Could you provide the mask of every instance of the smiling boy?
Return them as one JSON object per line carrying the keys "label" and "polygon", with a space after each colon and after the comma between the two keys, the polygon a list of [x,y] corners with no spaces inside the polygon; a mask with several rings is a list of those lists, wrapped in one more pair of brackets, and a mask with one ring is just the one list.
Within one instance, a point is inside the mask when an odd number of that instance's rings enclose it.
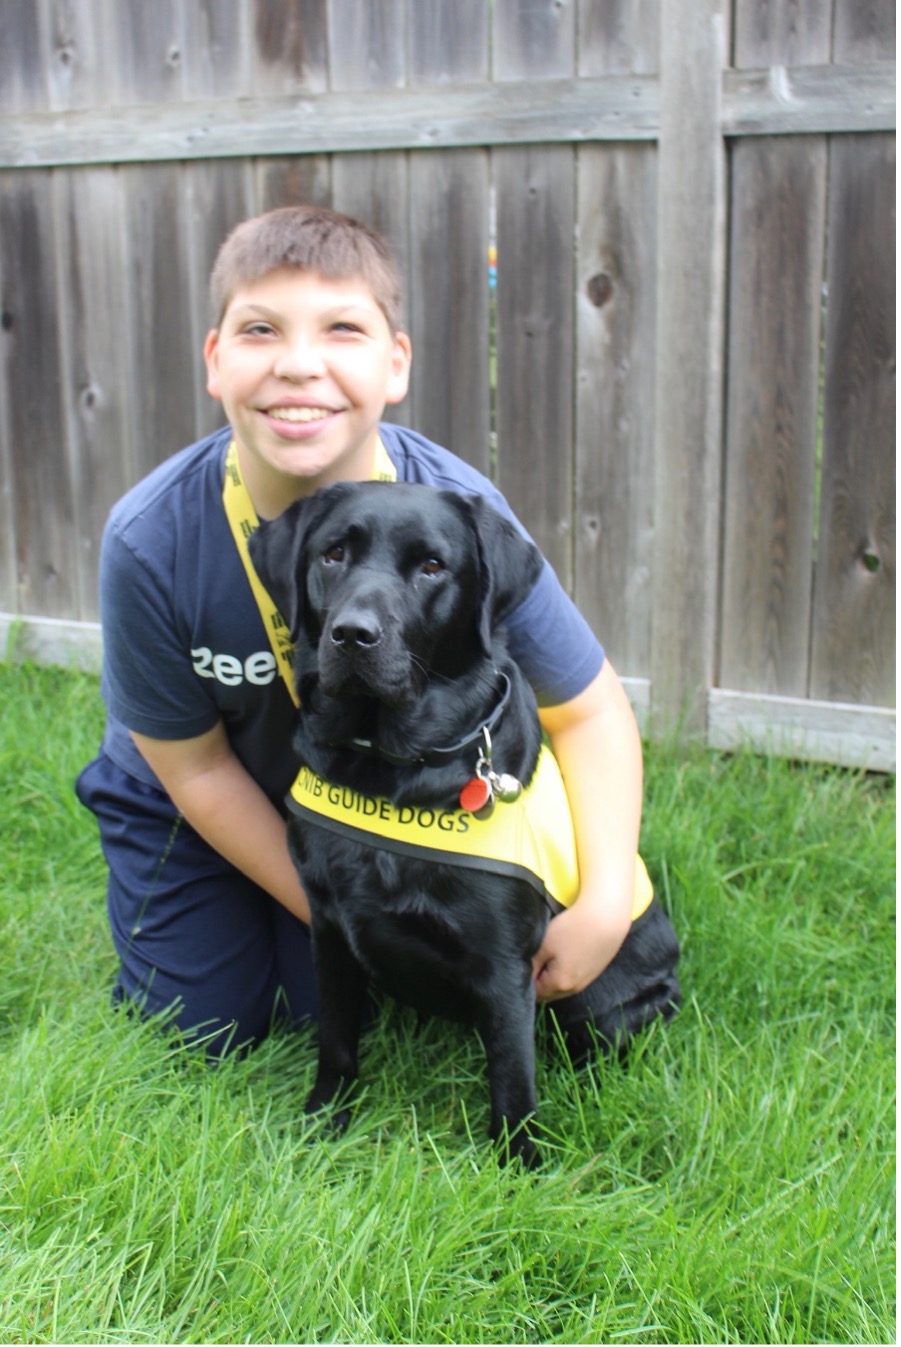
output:
{"label": "smiling boy", "polygon": [[[263,1038],[276,1016],[297,1022],[316,1014],[306,900],[287,850],[284,800],[296,768],[289,747],[294,706],[228,510],[228,484],[239,485],[256,517],[273,518],[298,499],[333,481],[381,478],[418,482],[484,496],[512,519],[509,507],[489,481],[446,450],[410,431],[380,421],[386,405],[400,403],[407,391],[412,345],[400,325],[400,280],[385,241],[362,225],[326,209],[298,206],[273,211],[237,226],[222,246],[210,281],[216,323],[204,344],[208,392],[222,403],[228,425],[163,463],[115,506],[105,531],[101,556],[101,605],[105,645],[103,685],[109,718],[101,752],[79,777],[78,796],[96,814],[109,871],[108,910],[120,964],[116,995],[150,1012],[167,1010],[186,1035],[202,1034],[211,1053]],[[546,564],[532,592],[507,623],[510,648],[532,685],[567,787],[578,846],[582,890],[574,905],[552,920],[534,962],[537,995],[550,1001],[585,987],[612,959],[629,929],[641,809],[642,765],[639,735],[628,699],[601,647]]]}

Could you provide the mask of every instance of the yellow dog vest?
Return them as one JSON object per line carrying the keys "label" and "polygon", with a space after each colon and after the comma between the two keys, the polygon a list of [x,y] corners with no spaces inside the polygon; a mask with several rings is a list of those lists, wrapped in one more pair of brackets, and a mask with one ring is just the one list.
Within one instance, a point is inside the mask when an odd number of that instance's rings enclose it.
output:
{"label": "yellow dog vest", "polygon": [[[304,766],[292,786],[287,803],[294,814],[329,829],[401,854],[410,853],[423,858],[526,879],[544,897],[568,908],[579,893],[579,875],[573,826],[568,801],[557,761],[548,747],[543,745],[532,781],[514,803],[498,802],[488,818],[480,819],[465,810],[413,805],[397,806],[386,798],[368,796],[349,788],[329,783]],[[641,857],[637,856],[632,918],[634,922],[649,906],[654,896],[652,885]]]}

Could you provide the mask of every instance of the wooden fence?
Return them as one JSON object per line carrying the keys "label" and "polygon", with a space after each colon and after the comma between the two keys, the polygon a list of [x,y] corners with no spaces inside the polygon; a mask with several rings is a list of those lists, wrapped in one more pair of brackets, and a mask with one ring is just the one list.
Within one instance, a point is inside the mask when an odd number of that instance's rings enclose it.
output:
{"label": "wooden fence", "polygon": [[0,0],[0,528],[0,638],[37,657],[97,662],[97,548],[110,504],[157,461],[220,423],[202,385],[206,277],[218,243],[237,220],[273,205],[302,200],[328,203],[362,217],[389,235],[408,277],[408,324],[415,350],[411,395],[393,414],[493,474],[600,635],[651,731],[683,721],[721,747],[745,741],[777,750],[882,768],[894,765],[895,605],[894,285],[895,17],[889,0],[380,0]]}

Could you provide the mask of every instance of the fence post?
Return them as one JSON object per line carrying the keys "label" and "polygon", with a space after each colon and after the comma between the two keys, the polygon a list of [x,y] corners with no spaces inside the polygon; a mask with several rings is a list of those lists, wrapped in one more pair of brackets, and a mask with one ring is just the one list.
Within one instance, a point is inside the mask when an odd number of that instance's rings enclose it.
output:
{"label": "fence post", "polygon": [[668,0],[661,8],[660,130],[658,184],[658,310],[656,338],[654,559],[651,634],[651,712],[653,729],[660,734],[680,723],[687,731],[705,732],[708,692],[715,678],[721,494],[725,240],[725,151],[721,128],[722,73],[726,47],[726,21],[722,0]]}

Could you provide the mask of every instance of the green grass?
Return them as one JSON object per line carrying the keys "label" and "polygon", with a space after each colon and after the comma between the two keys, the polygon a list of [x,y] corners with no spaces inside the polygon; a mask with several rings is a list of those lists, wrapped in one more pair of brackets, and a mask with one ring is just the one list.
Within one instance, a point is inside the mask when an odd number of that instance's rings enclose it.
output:
{"label": "green grass", "polygon": [[535,1174],[499,1170],[485,1141],[487,1102],[479,1044],[463,1030],[433,1022],[419,1032],[410,1014],[392,1007],[366,1042],[364,1091],[347,1135],[330,1140],[300,1113],[315,1061],[312,1035],[279,1035],[246,1059],[211,1069],[158,1032],[110,1011],[107,991],[115,967],[104,916],[104,873],[92,820],[75,802],[70,783],[99,740],[102,717],[95,680],[66,672],[0,665],[0,969],[0,1342],[894,1342],[894,782],[744,755],[729,757],[672,747],[648,749],[644,855],[683,940],[684,1012],[671,1026],[642,1040],[627,1071],[601,1062],[577,1075],[553,1059],[539,1067],[542,1119],[552,1135],[547,1165]]}

